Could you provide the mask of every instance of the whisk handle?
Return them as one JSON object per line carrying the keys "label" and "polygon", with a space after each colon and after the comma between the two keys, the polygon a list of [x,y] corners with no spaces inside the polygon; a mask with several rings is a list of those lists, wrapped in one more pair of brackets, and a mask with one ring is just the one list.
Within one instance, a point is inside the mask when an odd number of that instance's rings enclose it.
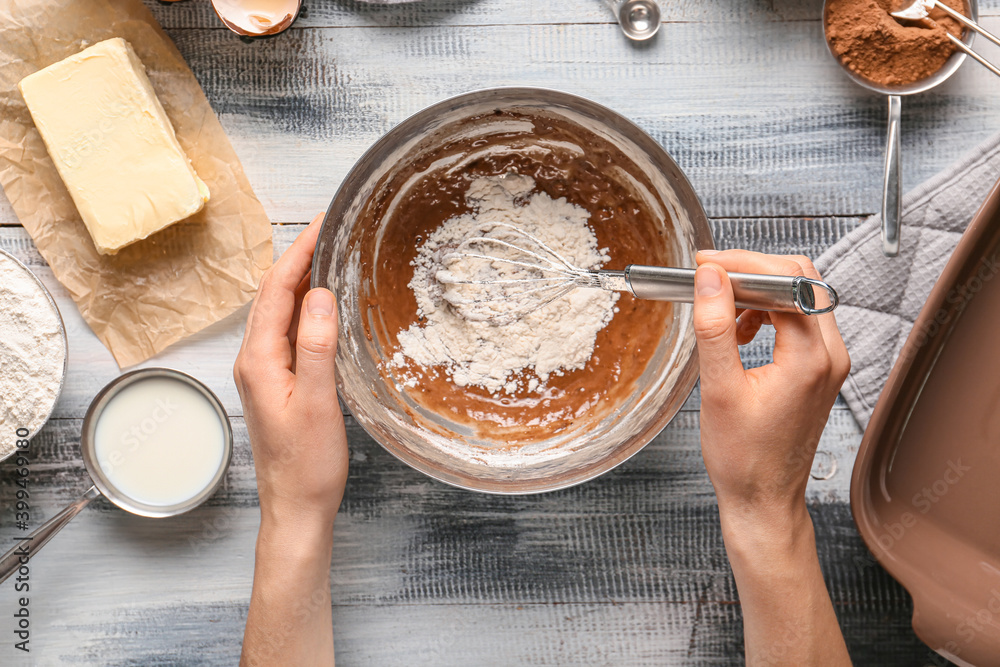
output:
{"label": "whisk handle", "polygon": [[[733,286],[737,308],[807,314],[818,314],[832,311],[840,303],[836,292],[828,283],[799,276],[787,276],[730,272],[729,277]],[[624,270],[624,277],[632,294],[638,298],[643,299],[692,303],[694,294],[694,269],[631,265]],[[816,289],[825,290],[829,303],[817,303]]]}

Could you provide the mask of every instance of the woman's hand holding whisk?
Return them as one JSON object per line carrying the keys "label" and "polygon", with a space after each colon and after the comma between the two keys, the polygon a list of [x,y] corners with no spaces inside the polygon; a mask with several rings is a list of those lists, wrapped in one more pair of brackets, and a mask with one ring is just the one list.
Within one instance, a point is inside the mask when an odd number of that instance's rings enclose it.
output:
{"label": "woman's hand holding whisk", "polygon": [[[747,664],[851,664],[820,570],[812,524],[805,504],[805,489],[817,444],[839,390],[850,369],[850,360],[832,313],[811,317],[788,313],[745,311],[738,317],[727,271],[795,275],[820,279],[811,262],[805,257],[779,257],[739,250],[699,252],[695,282],[694,321],[701,367],[701,440],[703,457],[718,498],[723,536],[743,605]],[[745,371],[737,346],[750,341],[767,322],[775,327],[773,363]]]}

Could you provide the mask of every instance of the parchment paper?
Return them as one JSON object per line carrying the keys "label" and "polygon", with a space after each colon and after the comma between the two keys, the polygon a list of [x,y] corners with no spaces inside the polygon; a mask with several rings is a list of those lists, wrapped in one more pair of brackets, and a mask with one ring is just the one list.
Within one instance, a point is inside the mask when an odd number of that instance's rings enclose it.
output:
{"label": "parchment paper", "polygon": [[[198,83],[178,51],[140,0],[4,0],[0,5],[0,182],[16,213],[58,279],[67,288],[86,321],[122,367],[137,364],[178,341],[231,314],[252,298],[261,275],[272,262],[271,226],[262,206],[254,195],[237,156]],[[129,41],[143,62],[155,90],[173,124],[180,143],[212,196],[201,212],[111,256],[99,255],[32,121],[16,85],[25,76],[97,42],[119,35]]]}

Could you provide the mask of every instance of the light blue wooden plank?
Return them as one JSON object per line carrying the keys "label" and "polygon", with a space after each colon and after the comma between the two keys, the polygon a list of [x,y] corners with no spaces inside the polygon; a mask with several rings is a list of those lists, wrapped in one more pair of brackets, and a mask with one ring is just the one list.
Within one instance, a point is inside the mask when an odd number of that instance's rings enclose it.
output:
{"label": "light blue wooden plank", "polygon": [[[355,0],[307,0],[307,13],[296,22],[293,29],[324,27],[382,28],[428,26],[612,23],[615,19],[604,0],[455,0],[416,0],[409,2],[384,3]],[[754,21],[772,22],[818,20],[823,4],[819,0],[659,0],[663,22],[744,23]],[[207,3],[192,0],[170,4],[147,0],[147,4],[161,23],[168,28],[224,28]],[[985,17],[1000,14],[1000,1],[986,0],[980,3],[980,14]]]}

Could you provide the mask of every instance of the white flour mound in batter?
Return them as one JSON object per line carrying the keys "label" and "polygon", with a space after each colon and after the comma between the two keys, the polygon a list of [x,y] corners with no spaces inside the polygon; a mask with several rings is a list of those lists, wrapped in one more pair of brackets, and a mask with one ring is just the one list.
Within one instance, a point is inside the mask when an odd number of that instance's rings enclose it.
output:
{"label": "white flour mound in batter", "polygon": [[32,433],[40,428],[57,399],[64,366],[66,351],[60,328],[58,315],[39,285],[28,271],[5,255],[0,254],[0,370],[0,458],[16,449],[17,429],[25,429]]}
{"label": "white flour mound in batter", "polygon": [[[596,236],[587,224],[589,212],[561,198],[554,200],[545,193],[534,192],[534,179],[513,173],[498,177],[480,178],[472,182],[466,196],[472,212],[446,220],[424,243],[413,262],[415,273],[409,285],[416,297],[419,315],[425,319],[397,335],[401,350],[395,354],[389,365],[399,368],[406,366],[407,358],[426,368],[441,367],[458,386],[481,386],[492,394],[542,391],[550,375],[583,368],[593,354],[597,333],[611,321],[619,294],[596,289],[578,289],[516,321],[499,325],[465,320],[442,296],[442,288],[435,277],[442,267],[440,256],[470,237],[479,236],[493,224],[509,223],[535,236],[578,267],[595,270],[609,259],[606,249],[598,249]],[[534,377],[518,375],[526,369],[534,371]],[[415,379],[403,377],[403,383],[413,387]]]}

